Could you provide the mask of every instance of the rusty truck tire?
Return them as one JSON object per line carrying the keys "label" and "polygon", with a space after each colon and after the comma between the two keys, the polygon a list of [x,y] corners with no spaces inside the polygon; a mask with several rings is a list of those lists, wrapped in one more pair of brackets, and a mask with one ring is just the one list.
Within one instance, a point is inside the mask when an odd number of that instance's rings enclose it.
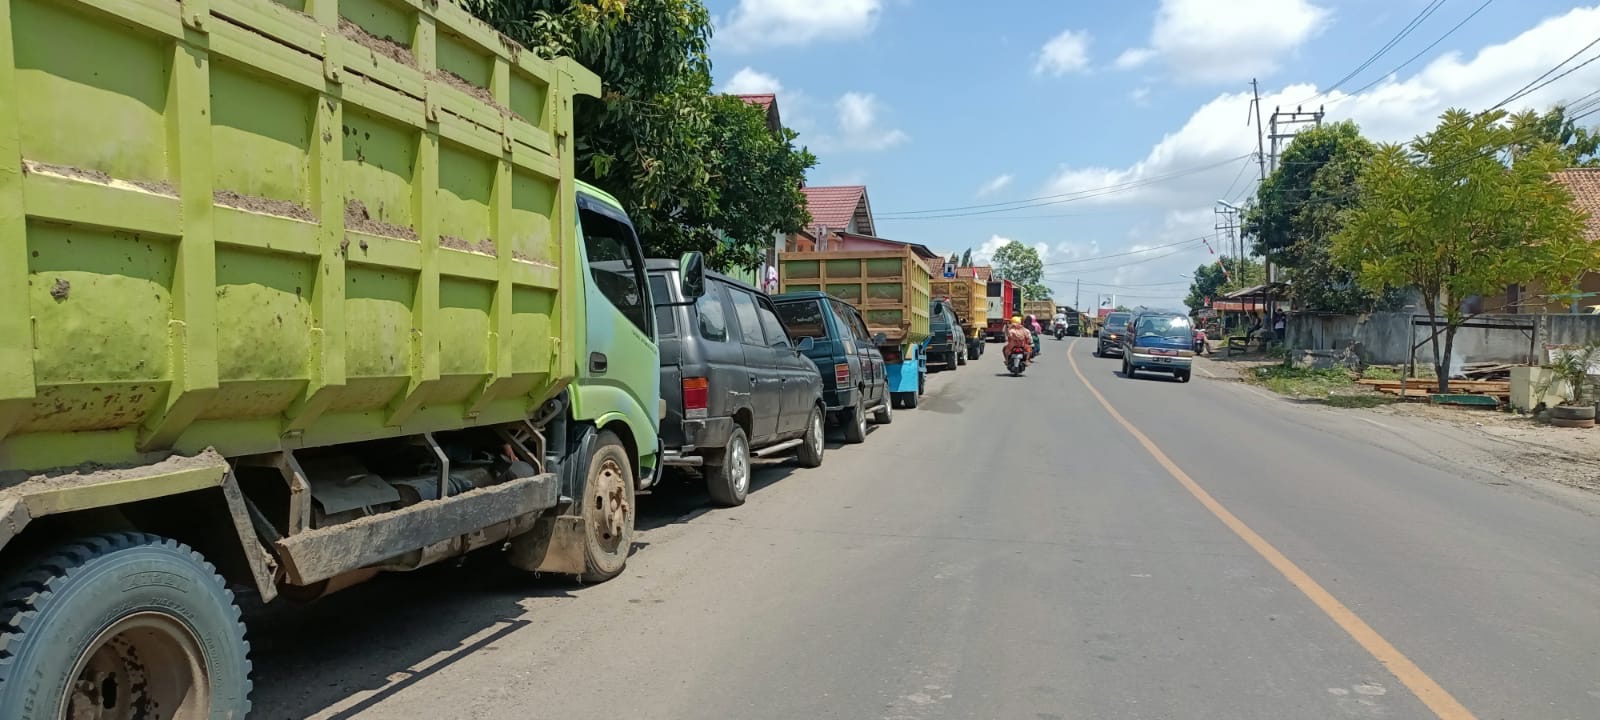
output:
{"label": "rusty truck tire", "polygon": [[597,582],[610,579],[622,573],[631,550],[635,526],[635,484],[631,462],[626,447],[614,433],[603,429],[596,434],[584,481],[583,503],[585,572],[582,577],[585,581]]}
{"label": "rusty truck tire", "polygon": [[223,580],[201,555],[178,541],[143,533],[118,531],[59,544],[5,575],[0,604],[0,716],[9,720],[55,720],[59,718],[192,717],[218,720],[248,716],[251,690],[249,648],[238,608]]}

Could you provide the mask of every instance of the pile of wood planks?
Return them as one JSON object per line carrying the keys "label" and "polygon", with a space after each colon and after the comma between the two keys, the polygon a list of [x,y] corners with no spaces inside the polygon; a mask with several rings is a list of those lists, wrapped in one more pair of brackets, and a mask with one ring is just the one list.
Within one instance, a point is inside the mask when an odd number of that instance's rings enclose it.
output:
{"label": "pile of wood planks", "polygon": [[1462,374],[1468,380],[1509,380],[1511,369],[1523,365],[1500,363],[1467,363],[1462,366]]}
{"label": "pile of wood planks", "polygon": [[[1398,379],[1358,379],[1359,384],[1369,386],[1382,393],[1410,398],[1426,399],[1440,392],[1436,381],[1432,379],[1410,378],[1404,382],[1404,391],[1402,395],[1402,381]],[[1466,394],[1491,396],[1503,401],[1509,400],[1510,390],[1510,380],[1457,380],[1449,381],[1449,392],[1453,394]]]}

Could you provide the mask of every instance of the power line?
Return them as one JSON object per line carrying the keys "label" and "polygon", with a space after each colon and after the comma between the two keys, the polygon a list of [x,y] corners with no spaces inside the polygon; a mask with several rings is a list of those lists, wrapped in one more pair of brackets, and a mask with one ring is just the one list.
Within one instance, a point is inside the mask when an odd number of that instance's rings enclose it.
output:
{"label": "power line", "polygon": [[[910,219],[891,217],[910,215],[927,216],[931,213],[949,213],[932,217],[955,217],[987,214],[1059,204],[1121,192],[1214,169],[1251,156],[1247,154],[1204,165],[1157,176],[1126,181],[1104,186],[1051,195],[1035,197],[1023,200],[954,207],[875,213],[877,217],[885,219]],[[967,210],[979,210],[980,212],[959,212]]]}
{"label": "power line", "polygon": [[1352,71],[1320,92],[1298,103],[1302,105],[1310,100],[1327,95],[1365,70],[1412,32],[1445,2],[1445,0],[1433,0],[1427,5],[1421,11],[1386,43]]}
{"label": "power line", "polygon": [[1416,61],[1458,30],[1488,7],[1495,0],[1486,0],[1481,5],[1442,35],[1420,51],[1392,69],[1358,89],[1347,93],[1343,97],[1330,100],[1330,105],[1358,95],[1373,87]]}
{"label": "power line", "polygon": [[1224,197],[1230,197],[1236,185],[1243,176],[1245,170],[1249,168],[1250,162],[1248,161],[1253,159],[1253,157],[1249,157],[1240,167],[1240,169],[1226,191],[1221,195]]}
{"label": "power line", "polygon": [[1505,99],[1490,108],[1486,112],[1496,110],[1506,105],[1546,86],[1599,59],[1600,55],[1593,57],[1542,83],[1539,82],[1600,42],[1600,36],[1592,41],[1555,66],[1528,83]]}
{"label": "power line", "polygon": [[[1074,268],[1072,272],[1090,273],[1136,265],[1150,262],[1197,249],[1197,245],[1187,247],[1181,247],[1162,254],[1125,262],[1114,263],[1094,268]],[[1121,254],[1123,255],[1146,252],[1150,249]]]}
{"label": "power line", "polygon": [[1208,239],[1212,236],[1203,236],[1161,245],[1119,253],[1110,254],[1045,263],[1041,264],[1045,266],[1052,266],[1094,261],[1142,253],[1186,244],[1200,242]]}

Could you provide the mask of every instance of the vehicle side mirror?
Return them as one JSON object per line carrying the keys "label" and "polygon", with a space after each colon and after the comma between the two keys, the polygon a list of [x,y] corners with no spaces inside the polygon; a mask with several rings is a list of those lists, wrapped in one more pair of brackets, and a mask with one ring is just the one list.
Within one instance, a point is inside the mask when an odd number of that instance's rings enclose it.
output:
{"label": "vehicle side mirror", "polygon": [[873,344],[879,346],[887,344],[887,335],[881,332],[874,335],[872,339]]}
{"label": "vehicle side mirror", "polygon": [[706,289],[705,263],[703,254],[699,252],[688,252],[681,256],[679,264],[680,291],[685,300],[695,300],[705,295]]}
{"label": "vehicle side mirror", "polygon": [[796,346],[796,351],[803,353],[813,350],[816,344],[813,337],[802,337]]}

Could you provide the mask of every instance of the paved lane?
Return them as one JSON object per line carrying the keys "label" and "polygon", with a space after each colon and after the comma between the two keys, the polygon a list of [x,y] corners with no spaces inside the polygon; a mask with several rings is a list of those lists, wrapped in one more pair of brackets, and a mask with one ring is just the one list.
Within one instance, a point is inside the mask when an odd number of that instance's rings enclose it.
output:
{"label": "paved lane", "polygon": [[[1068,363],[1068,342],[1049,341],[1038,365],[1020,379],[1002,375],[997,356],[934,377],[922,409],[899,412],[864,445],[831,448],[821,469],[806,472],[783,464],[763,470],[746,507],[706,511],[697,492],[660,493],[643,501],[647,528],[627,575],[596,587],[527,578],[484,561],[376,581],[300,613],[256,620],[258,716],[272,718],[892,718],[1428,718],[1437,716],[1377,659],[1191,494],[1098,403]],[[1600,710],[1600,519],[1575,508],[1410,459],[1401,443],[1361,437],[1371,426],[1339,414],[1288,405],[1197,374],[1192,384],[1123,380],[1081,343],[1072,350],[1085,378],[1182,469],[1479,718],[1595,718]]]}

